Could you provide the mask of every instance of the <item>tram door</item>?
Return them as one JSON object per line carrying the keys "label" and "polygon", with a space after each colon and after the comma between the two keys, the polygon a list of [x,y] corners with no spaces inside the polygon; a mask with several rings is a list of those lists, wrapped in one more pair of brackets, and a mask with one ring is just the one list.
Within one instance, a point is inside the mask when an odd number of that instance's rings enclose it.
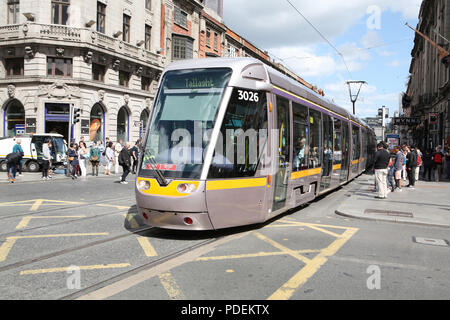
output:
{"label": "tram door", "polygon": [[342,162],[340,180],[341,183],[346,181],[348,177],[349,169],[349,165],[350,161],[349,156],[349,148],[350,144],[349,133],[349,126],[347,122],[343,121],[342,124]]}
{"label": "tram door", "polygon": [[289,102],[287,99],[277,96],[276,102],[277,104],[276,125],[275,127],[278,131],[278,137],[275,143],[277,147],[277,152],[275,153],[277,168],[277,172],[274,181],[274,194],[273,199],[272,212],[282,208],[286,205],[286,201],[289,178],[289,167],[290,145],[290,133],[289,110]]}
{"label": "tram door", "polygon": [[322,176],[320,186],[320,191],[327,190],[330,186],[331,182],[331,178],[333,163],[333,122],[331,117],[327,115],[323,114],[323,126],[324,130],[323,143],[323,157]]}

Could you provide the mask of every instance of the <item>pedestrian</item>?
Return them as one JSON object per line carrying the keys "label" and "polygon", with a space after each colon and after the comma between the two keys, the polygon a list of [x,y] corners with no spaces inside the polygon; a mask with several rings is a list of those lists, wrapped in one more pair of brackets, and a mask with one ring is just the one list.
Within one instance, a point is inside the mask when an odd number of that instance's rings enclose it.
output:
{"label": "pedestrian", "polygon": [[50,165],[51,158],[50,147],[50,141],[49,139],[45,139],[43,144],[42,147],[42,180],[48,180],[48,172]]}
{"label": "pedestrian", "polygon": [[98,176],[98,170],[100,158],[101,153],[99,147],[98,147],[96,142],[94,140],[92,147],[90,148],[89,157],[92,167],[92,175],[94,176]]}
{"label": "pedestrian", "polygon": [[395,175],[395,161],[391,156],[390,161],[388,167],[387,184],[390,188],[390,192],[394,192],[396,188]]}
{"label": "pedestrian", "polygon": [[20,156],[19,160],[17,164],[18,169],[19,173],[19,176],[23,175],[22,174],[22,161],[24,154],[23,150],[21,146],[21,139],[16,139],[16,143],[13,148],[12,152],[14,153],[18,153]]}
{"label": "pedestrian", "polygon": [[399,192],[402,192],[402,184],[403,158],[403,153],[398,146],[395,146],[394,149],[396,153],[395,157],[394,168],[394,178],[396,182],[396,186],[397,186]]}
{"label": "pedestrian", "polygon": [[71,143],[67,153],[69,162],[71,167],[71,177],[73,180],[77,179],[77,177],[76,173],[79,163],[78,158],[78,154],[77,150],[78,148],[77,144],[73,143]]}
{"label": "pedestrian", "polygon": [[86,177],[86,158],[88,158],[88,153],[86,149],[86,144],[82,141],[80,141],[78,153],[78,156],[79,166],[81,170],[81,175],[82,177]]}
{"label": "pedestrian", "polygon": [[407,165],[408,178],[409,182],[407,186],[409,188],[414,189],[415,184],[415,180],[417,164],[417,158],[418,156],[414,146],[411,146],[410,151],[407,155],[407,162],[406,167]]}
{"label": "pedestrian", "polygon": [[444,155],[441,151],[441,146],[437,146],[435,150],[436,150],[433,154],[434,173],[435,181],[435,182],[439,182],[441,174],[442,174],[442,168],[444,161]]}
{"label": "pedestrian", "polygon": [[8,181],[13,184],[16,179],[16,169],[20,159],[20,154],[16,152],[12,152],[7,155],[5,159],[7,165],[7,169]]}
{"label": "pedestrian", "polygon": [[446,168],[446,175],[447,179],[450,179],[450,145],[447,145],[446,148],[445,156]]}
{"label": "pedestrian", "polygon": [[115,160],[115,173],[116,175],[119,174],[119,156],[121,151],[123,147],[122,146],[123,141],[122,139],[118,139],[120,140],[115,144],[114,148]]}
{"label": "pedestrian", "polygon": [[409,150],[406,145],[403,148],[403,154],[402,171],[402,176],[404,181],[408,180],[407,179],[407,171],[406,169],[407,155],[409,151]]}
{"label": "pedestrian", "polygon": [[105,169],[105,175],[111,175],[111,169],[114,158],[113,143],[111,142],[109,142],[106,148],[105,153],[105,162],[106,160]]}
{"label": "pedestrian", "polygon": [[[423,169],[423,178],[424,180],[431,181],[431,176],[433,169],[434,165],[433,164],[433,158],[432,151],[431,149],[427,149],[425,153],[423,154],[422,159],[424,171]],[[427,178],[428,175],[428,180]]]}
{"label": "pedestrian", "polygon": [[415,181],[418,181],[419,179],[419,175],[421,167],[423,166],[422,159],[423,154],[422,153],[418,147],[416,147],[415,150],[417,154],[417,166],[415,170]]}
{"label": "pedestrian", "polygon": [[388,151],[384,142],[380,142],[377,146],[377,151],[375,155],[374,161],[374,165],[376,182],[378,190],[378,195],[374,198],[381,199],[387,199],[387,182],[388,166],[390,159],[390,155]]}
{"label": "pedestrian", "polygon": [[129,148],[130,146],[129,142],[126,142],[125,146],[122,149],[119,155],[118,160],[123,169],[123,172],[122,177],[120,183],[123,184],[127,184],[126,179],[127,176],[130,172],[131,160],[131,156]]}
{"label": "pedestrian", "polygon": [[105,146],[104,146],[102,141],[100,139],[97,144],[98,147],[100,152],[100,158],[99,162],[100,166],[103,166],[103,159],[105,150]]}
{"label": "pedestrian", "polygon": [[140,140],[139,138],[136,142],[135,146],[132,147],[130,151],[131,151],[132,167],[132,174],[136,174],[138,164],[139,156],[139,152]]}

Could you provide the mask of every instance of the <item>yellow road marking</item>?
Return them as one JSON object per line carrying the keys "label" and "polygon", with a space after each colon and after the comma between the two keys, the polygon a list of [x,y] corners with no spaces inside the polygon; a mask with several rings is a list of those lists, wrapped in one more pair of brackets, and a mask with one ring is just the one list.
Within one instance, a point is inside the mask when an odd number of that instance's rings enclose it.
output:
{"label": "yellow road marking", "polygon": [[36,200],[34,204],[32,206],[29,211],[37,211],[37,210],[44,201],[44,199],[38,199],[40,200]]}
{"label": "yellow road marking", "polygon": [[20,201],[10,202],[0,203],[0,206],[23,206],[30,205],[31,207],[29,211],[37,211],[41,205],[56,205],[67,204],[65,205],[74,204],[82,204],[82,202],[64,201],[57,200],[39,199],[32,199],[34,200],[30,200]]}
{"label": "yellow road marking", "polygon": [[147,257],[152,257],[157,256],[157,252],[156,251],[151,244],[147,237],[138,236],[137,239]]}
{"label": "yellow road marking", "polygon": [[166,272],[158,275],[159,278],[161,283],[169,296],[171,300],[185,300],[186,298],[170,272]]}
{"label": "yellow road marking", "polygon": [[16,229],[22,229],[26,227],[32,218],[33,219],[51,219],[70,218],[80,218],[87,217],[84,215],[80,215],[82,216],[27,216],[23,218],[22,219],[16,227]]}
{"label": "yellow road marking", "polygon": [[313,229],[319,231],[323,233],[325,233],[337,238],[337,237],[341,236],[338,234],[322,228],[320,228],[319,227],[312,225],[307,226],[311,229]]}
{"label": "yellow road marking", "polygon": [[331,245],[324,249],[298,272],[290,279],[280,288],[267,299],[272,300],[286,300],[291,298],[294,292],[310,278],[314,275],[317,270],[324,264],[325,264],[329,257],[333,255],[359,230],[356,228],[347,228],[347,230],[334,241]]}
{"label": "yellow road marking", "polygon": [[126,218],[126,219],[129,223],[132,229],[137,229],[139,226],[138,222],[136,221],[135,216],[128,213],[129,214],[122,214],[122,216]]}
{"label": "yellow road marking", "polygon": [[[235,255],[219,256],[201,257],[196,259],[196,261],[215,261],[220,260],[235,259],[246,258],[259,257],[272,256],[281,255],[285,255],[288,253],[280,251],[276,251],[274,252],[263,252],[255,253],[243,254]],[[298,254],[303,253],[309,253],[320,252],[320,250],[318,249],[307,249],[303,250],[292,250]]]}
{"label": "yellow road marking", "polygon": [[294,250],[292,250],[284,246],[265,236],[258,232],[253,233],[260,239],[268,243],[281,251],[290,255],[303,262],[307,264],[307,263],[311,261],[310,259],[299,254]]}
{"label": "yellow road marking", "polygon": [[[67,271],[69,267],[62,267],[60,268],[36,269],[34,270],[25,270],[20,272],[20,276],[21,275],[44,274],[45,273],[66,272]],[[115,264],[101,265],[79,266],[77,267],[81,270],[89,270],[104,269],[123,268],[132,266],[128,263],[124,263],[120,264]]]}
{"label": "yellow road marking", "polygon": [[124,209],[128,209],[131,207],[129,206],[121,206],[117,205],[105,204],[96,204],[96,206],[105,207],[111,207],[116,208],[120,210]]}
{"label": "yellow road marking", "polygon": [[6,238],[6,240],[0,247],[0,262],[1,262],[5,261],[10,251],[17,240],[21,239],[25,239],[48,238],[68,237],[89,236],[96,236],[107,235],[110,233],[80,233],[78,234],[58,234],[42,235],[20,236],[13,236]]}

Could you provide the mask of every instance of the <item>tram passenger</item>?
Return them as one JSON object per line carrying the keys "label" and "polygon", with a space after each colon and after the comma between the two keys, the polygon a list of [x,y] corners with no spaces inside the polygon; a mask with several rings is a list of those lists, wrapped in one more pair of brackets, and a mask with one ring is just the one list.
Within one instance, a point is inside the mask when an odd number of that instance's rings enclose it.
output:
{"label": "tram passenger", "polygon": [[319,162],[319,158],[318,147],[315,147],[311,146],[310,149],[311,150],[310,155],[310,159],[311,167],[314,168],[318,167]]}
{"label": "tram passenger", "polygon": [[294,160],[294,168],[300,169],[306,165],[305,148],[306,150],[306,138],[304,137],[299,137],[297,143],[296,147],[294,149],[294,155],[295,153]]}

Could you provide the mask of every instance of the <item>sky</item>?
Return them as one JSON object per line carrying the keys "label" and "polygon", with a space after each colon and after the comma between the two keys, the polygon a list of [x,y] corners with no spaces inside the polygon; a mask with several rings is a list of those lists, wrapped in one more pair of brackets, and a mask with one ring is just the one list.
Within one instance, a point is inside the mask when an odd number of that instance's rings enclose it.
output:
{"label": "sky", "polygon": [[[296,73],[310,83],[324,90],[325,97],[352,112],[352,106],[346,81],[351,80],[368,82],[362,88],[356,104],[356,115],[362,117],[374,117],[383,105],[389,108],[389,117],[399,110],[400,94],[406,91],[411,59],[411,51],[414,45],[414,32],[405,25],[406,22],[413,27],[417,26],[420,7],[422,0],[354,0],[350,1],[330,0],[224,0],[224,22],[230,28],[264,51],[268,51],[270,56]],[[307,23],[294,7],[313,24],[323,37]]]}

